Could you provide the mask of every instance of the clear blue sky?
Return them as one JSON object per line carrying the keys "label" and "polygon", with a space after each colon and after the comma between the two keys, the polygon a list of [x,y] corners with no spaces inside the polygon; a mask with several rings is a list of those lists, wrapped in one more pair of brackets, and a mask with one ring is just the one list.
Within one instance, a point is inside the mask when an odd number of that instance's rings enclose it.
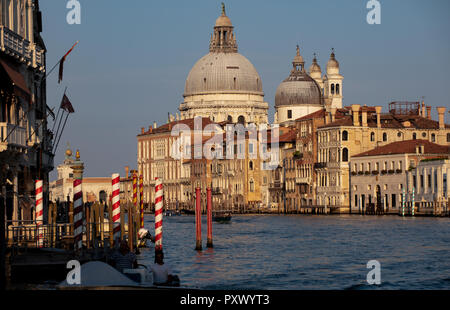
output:
{"label": "clear blue sky", "polygon": [[[43,17],[43,37],[48,50],[47,61],[49,70],[76,41],[81,41],[65,62],[63,83],[57,85],[57,70],[49,77],[47,90],[48,106],[59,106],[65,85],[76,112],[69,119],[55,158],[55,166],[63,161],[67,140],[74,150],[78,148],[85,163],[85,176],[110,176],[114,171],[123,174],[125,164],[136,168],[137,136],[141,127],[147,127],[155,121],[159,124],[166,121],[168,112],[175,113],[182,100],[185,79],[194,63],[208,52],[210,35],[215,21],[220,14],[220,1],[203,0],[199,1],[97,0],[79,0],[82,6],[81,25],[67,25],[66,20],[66,0],[40,0]],[[299,44],[308,69],[315,51],[318,55],[319,65],[325,70],[331,47],[335,48],[336,58],[340,63],[344,81],[343,85],[344,105],[361,104],[386,106],[390,102],[396,100],[420,100],[424,95],[426,103],[433,106],[449,106],[450,64],[450,1],[446,0],[381,0],[381,25],[367,25],[366,20],[366,0],[313,0],[305,1],[226,0],[226,10],[234,25],[237,36],[239,51],[251,61],[261,76],[266,101],[270,104],[269,119],[273,120],[274,97],[277,86],[289,73],[296,44]],[[435,107],[432,116],[436,118]]]}

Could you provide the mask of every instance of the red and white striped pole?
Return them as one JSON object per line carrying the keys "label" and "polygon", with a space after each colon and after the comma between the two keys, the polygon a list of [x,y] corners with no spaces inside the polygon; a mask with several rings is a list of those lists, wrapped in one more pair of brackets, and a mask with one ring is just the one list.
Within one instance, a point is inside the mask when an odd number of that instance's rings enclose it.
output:
{"label": "red and white striped pole", "polygon": [[163,186],[161,181],[159,178],[155,178],[156,182],[155,189],[155,251],[162,250],[162,222],[163,202]]}
{"label": "red and white striped pole", "polygon": [[212,204],[211,189],[209,186],[207,189],[207,247],[213,248],[212,229]]}
{"label": "red and white striped pole", "polygon": [[116,173],[112,175],[112,210],[113,232],[113,238],[114,242],[121,238],[121,225],[120,218],[121,220],[120,205],[120,175]]}
{"label": "red and white striped pole", "polygon": [[202,250],[201,228],[201,191],[199,187],[197,187],[196,190],[196,207],[195,212],[196,232],[196,250]]}
{"label": "red and white striped pole", "polygon": [[74,224],[74,231],[75,249],[79,251],[82,247],[83,222],[83,203],[81,186],[83,181],[80,179],[74,179],[73,183],[74,193],[73,203],[74,213],[74,218],[73,216]]}
{"label": "red and white striped pole", "polygon": [[143,193],[143,177],[141,174],[139,177],[139,183],[140,201],[140,228],[144,228],[144,210]]}
{"label": "red and white striped pole", "polygon": [[43,181],[41,180],[36,180],[35,184],[36,206],[35,212],[36,228],[36,233],[37,247],[42,249],[43,245],[43,232],[41,227],[39,227],[43,225]]}

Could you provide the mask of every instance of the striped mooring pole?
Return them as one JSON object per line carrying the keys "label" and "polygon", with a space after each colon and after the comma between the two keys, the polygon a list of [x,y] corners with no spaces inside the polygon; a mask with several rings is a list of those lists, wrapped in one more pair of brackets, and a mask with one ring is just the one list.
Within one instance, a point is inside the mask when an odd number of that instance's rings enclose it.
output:
{"label": "striped mooring pole", "polygon": [[35,212],[36,228],[36,233],[37,247],[42,248],[43,246],[43,235],[42,228],[39,227],[44,224],[43,223],[43,181],[41,180],[36,180],[35,184],[36,206]]}
{"label": "striped mooring pole", "polygon": [[155,178],[156,182],[155,187],[155,251],[163,250],[162,249],[162,224],[163,202],[163,186],[161,181],[159,178]]}
{"label": "striped mooring pole", "polygon": [[116,242],[121,239],[121,225],[120,218],[121,220],[120,199],[120,175],[116,173],[112,175],[112,210],[113,232],[113,241]]}
{"label": "striped mooring pole", "polygon": [[141,174],[139,177],[139,184],[140,202],[140,228],[144,228],[144,209],[143,192],[143,177]]}
{"label": "striped mooring pole", "polygon": [[207,189],[207,247],[211,248],[213,247],[212,228],[212,204],[211,189],[209,186]]}
{"label": "striped mooring pole", "polygon": [[73,171],[73,190],[74,194],[73,201],[73,214],[74,232],[75,250],[82,251],[83,227],[83,203],[82,186],[82,182],[84,167],[84,163],[80,159],[80,154],[78,150],[76,152],[76,159],[73,163],[71,167]]}
{"label": "striped mooring pole", "polygon": [[413,186],[412,193],[412,203],[411,212],[412,216],[414,216],[415,202],[415,189]]}
{"label": "striped mooring pole", "polygon": [[406,198],[405,189],[403,189],[402,196],[402,216],[404,216],[405,210],[405,202]]}
{"label": "striped mooring pole", "polygon": [[198,186],[196,189],[196,204],[195,213],[196,233],[196,247],[195,249],[199,251],[202,250],[201,226],[201,190]]}
{"label": "striped mooring pole", "polygon": [[75,249],[79,251],[82,247],[83,220],[83,206],[82,191],[81,187],[82,183],[82,179],[75,178],[73,182],[74,194],[73,202],[74,214],[73,218],[74,220],[74,229]]}

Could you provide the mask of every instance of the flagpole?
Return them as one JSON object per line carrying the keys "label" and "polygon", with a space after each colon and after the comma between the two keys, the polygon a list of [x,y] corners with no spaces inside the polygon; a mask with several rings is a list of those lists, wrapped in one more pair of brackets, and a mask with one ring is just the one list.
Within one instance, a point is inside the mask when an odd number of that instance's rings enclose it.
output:
{"label": "flagpole", "polygon": [[[60,127],[63,117],[65,111],[63,110],[62,114],[61,115],[57,129],[55,136],[55,140],[57,136],[58,137]],[[51,152],[54,154],[55,154],[53,151]]]}
{"label": "flagpole", "polygon": [[[55,147],[54,152],[51,153],[55,154],[59,143],[61,137],[67,121],[68,117],[70,114],[71,113],[67,113],[63,126],[63,127],[61,131],[61,133],[58,139],[58,141]],[[62,120],[62,117],[61,118]]]}
{"label": "flagpole", "polygon": [[[54,130],[54,128],[58,119],[59,114],[61,109],[61,107],[60,105],[58,112],[57,111],[57,116],[56,116],[52,129],[52,133]],[[67,88],[67,87],[66,85],[63,96],[65,95]]]}

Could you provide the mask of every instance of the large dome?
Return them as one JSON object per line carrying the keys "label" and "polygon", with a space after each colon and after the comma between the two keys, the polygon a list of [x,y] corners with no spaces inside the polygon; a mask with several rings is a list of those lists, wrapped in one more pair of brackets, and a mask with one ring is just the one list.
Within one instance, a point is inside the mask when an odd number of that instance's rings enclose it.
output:
{"label": "large dome", "polygon": [[210,52],[199,60],[192,68],[186,80],[185,87],[184,96],[204,94],[233,93],[239,93],[263,95],[262,85],[260,77],[255,68],[248,59],[238,53],[222,53]]}

